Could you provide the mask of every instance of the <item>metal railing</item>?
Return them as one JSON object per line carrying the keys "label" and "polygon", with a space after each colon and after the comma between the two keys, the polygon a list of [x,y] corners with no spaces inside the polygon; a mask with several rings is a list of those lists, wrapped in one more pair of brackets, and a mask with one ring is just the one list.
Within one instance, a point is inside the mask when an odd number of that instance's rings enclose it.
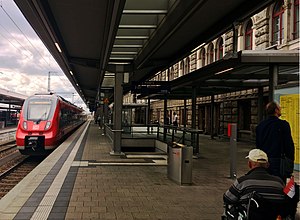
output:
{"label": "metal railing", "polygon": [[199,148],[199,135],[203,133],[203,130],[193,129],[186,127],[180,127],[169,125],[158,125],[157,130],[157,139],[167,143],[171,143],[175,142],[193,147],[193,152],[194,154],[198,154],[200,149]]}
{"label": "metal railing", "polygon": [[[122,138],[156,138],[156,139],[166,143],[170,143],[175,142],[193,147],[194,154],[199,154],[199,135],[203,133],[203,130],[193,129],[185,127],[178,127],[170,125],[150,124],[136,124],[134,125],[122,125]],[[108,137],[113,141],[113,124],[105,124],[105,132]]]}

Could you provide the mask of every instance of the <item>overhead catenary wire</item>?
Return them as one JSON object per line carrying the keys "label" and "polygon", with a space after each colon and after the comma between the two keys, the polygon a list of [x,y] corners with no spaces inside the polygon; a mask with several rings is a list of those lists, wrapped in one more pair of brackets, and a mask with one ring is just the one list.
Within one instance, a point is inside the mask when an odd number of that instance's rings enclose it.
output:
{"label": "overhead catenary wire", "polygon": [[31,51],[30,51],[23,46],[9,31],[0,23],[0,25],[14,40],[24,49],[22,50],[28,51],[31,55]]}
{"label": "overhead catenary wire", "polygon": [[60,80],[64,85],[64,86],[68,87],[70,86],[65,83],[66,79],[63,79],[60,74],[59,76],[57,72],[51,72],[53,73],[57,76],[58,76]]}
{"label": "overhead catenary wire", "polygon": [[[35,65],[40,67],[42,69],[48,70],[50,66],[51,69],[50,61],[48,62],[46,61],[44,57],[31,42],[25,34],[20,28],[9,14],[4,8],[2,4],[2,0],[1,0],[0,5],[3,11],[6,15],[13,23],[27,40],[33,47],[38,53],[46,63],[49,67],[46,67],[41,64],[42,63],[36,62]],[[27,50],[26,47],[10,33],[11,32],[1,24],[0,25],[10,36],[12,38],[20,45],[23,50],[20,49],[20,47],[16,46],[13,41],[3,34],[0,35],[5,39],[15,48],[19,51],[21,52],[21,54],[25,56],[25,58],[30,60],[32,58],[30,57],[24,53],[22,52],[26,51],[31,54],[33,55],[32,50],[31,52],[28,48]]]}
{"label": "overhead catenary wire", "polygon": [[[34,50],[35,50],[37,55],[39,55],[42,59],[47,65],[49,67],[44,66],[41,62],[37,62],[36,61],[35,66],[39,66],[42,70],[47,70],[44,72],[49,72],[49,69],[53,69],[50,64],[51,60],[50,61],[51,56],[49,56],[49,60],[46,59],[45,58],[45,57],[37,48],[27,36],[14,19],[7,10],[3,7],[2,0],[0,0],[0,6],[5,15],[6,15],[13,24],[29,43]],[[30,49],[25,47],[23,42],[23,45],[11,32],[1,24],[0,25],[7,34],[3,34],[3,32],[0,32],[0,36],[1,36],[5,39],[15,48],[19,51],[20,51],[23,58],[30,60],[32,60],[32,55],[34,55]],[[67,87],[69,87],[69,85],[67,85],[65,81],[67,79],[63,79],[60,75],[56,75],[59,76],[61,82]],[[76,91],[73,92],[76,93]]]}
{"label": "overhead catenary wire", "polygon": [[28,38],[26,35],[17,24],[14,20],[8,13],[4,8],[2,4],[2,1],[0,5],[1,8],[8,17],[16,27],[22,34],[30,44],[41,57],[49,66],[50,68],[50,64],[33,44]]}
{"label": "overhead catenary wire", "polygon": [[[21,52],[24,52],[22,50],[13,44],[11,40],[10,40],[4,35],[0,32],[0,35],[5,39],[15,48]],[[25,57],[28,58],[29,58],[28,55],[24,54]]]}
{"label": "overhead catenary wire", "polygon": [[[0,36],[1,36],[5,39],[15,48],[19,51],[22,52],[20,53],[26,57],[24,58],[29,60],[31,59],[28,55],[23,53],[23,50],[18,47],[8,38],[4,34],[0,32]],[[40,63],[36,63],[35,65],[40,67],[42,69],[48,70],[48,68],[45,68],[47,67],[41,65]],[[23,45],[22,47],[24,47]]]}

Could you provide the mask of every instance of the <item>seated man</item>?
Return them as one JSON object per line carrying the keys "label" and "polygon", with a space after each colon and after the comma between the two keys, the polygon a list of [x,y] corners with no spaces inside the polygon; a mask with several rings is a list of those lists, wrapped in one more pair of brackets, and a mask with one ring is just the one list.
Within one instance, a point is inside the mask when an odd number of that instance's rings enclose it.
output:
{"label": "seated man", "polygon": [[[248,164],[250,171],[245,175],[237,179],[229,189],[225,193],[223,197],[225,204],[234,205],[242,205],[247,210],[249,199],[252,195],[254,191],[263,197],[263,198],[272,203],[276,204],[285,203],[285,196],[283,191],[284,187],[283,181],[278,177],[271,175],[266,171],[269,165],[268,160],[266,153],[259,149],[252,149],[247,157],[248,159]],[[273,207],[272,213],[275,210],[276,212],[271,215],[275,216],[274,219],[280,214],[280,211]],[[269,214],[271,214],[271,210],[264,210]],[[267,218],[272,220],[273,218]],[[258,219],[257,217],[254,219]]]}

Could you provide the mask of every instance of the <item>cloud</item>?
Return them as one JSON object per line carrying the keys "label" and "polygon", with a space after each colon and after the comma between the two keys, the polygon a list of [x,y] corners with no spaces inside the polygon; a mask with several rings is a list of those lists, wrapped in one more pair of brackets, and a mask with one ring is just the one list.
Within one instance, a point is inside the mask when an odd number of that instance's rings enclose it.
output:
{"label": "cloud", "polygon": [[[79,96],[58,65],[47,49],[27,22],[13,1],[14,0],[7,0],[2,3],[2,8],[0,8],[0,88],[6,89],[10,91],[20,93],[29,96],[38,93],[44,93],[48,91],[48,72],[51,71],[50,84],[51,91],[58,93],[66,99],[72,102],[72,99],[76,99],[78,103],[83,103]],[[7,12],[14,22],[8,17],[4,10]],[[73,93],[77,95],[73,98]]]}

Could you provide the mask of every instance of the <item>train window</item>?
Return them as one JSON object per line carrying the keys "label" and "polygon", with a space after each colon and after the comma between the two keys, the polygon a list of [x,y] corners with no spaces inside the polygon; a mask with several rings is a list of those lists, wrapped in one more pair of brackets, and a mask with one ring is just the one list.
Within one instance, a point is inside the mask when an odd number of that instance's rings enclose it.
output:
{"label": "train window", "polygon": [[51,110],[51,106],[52,102],[49,100],[40,100],[42,101],[36,100],[32,100],[28,102],[27,116],[27,120],[34,120],[32,121],[39,120],[47,120],[49,116]]}

